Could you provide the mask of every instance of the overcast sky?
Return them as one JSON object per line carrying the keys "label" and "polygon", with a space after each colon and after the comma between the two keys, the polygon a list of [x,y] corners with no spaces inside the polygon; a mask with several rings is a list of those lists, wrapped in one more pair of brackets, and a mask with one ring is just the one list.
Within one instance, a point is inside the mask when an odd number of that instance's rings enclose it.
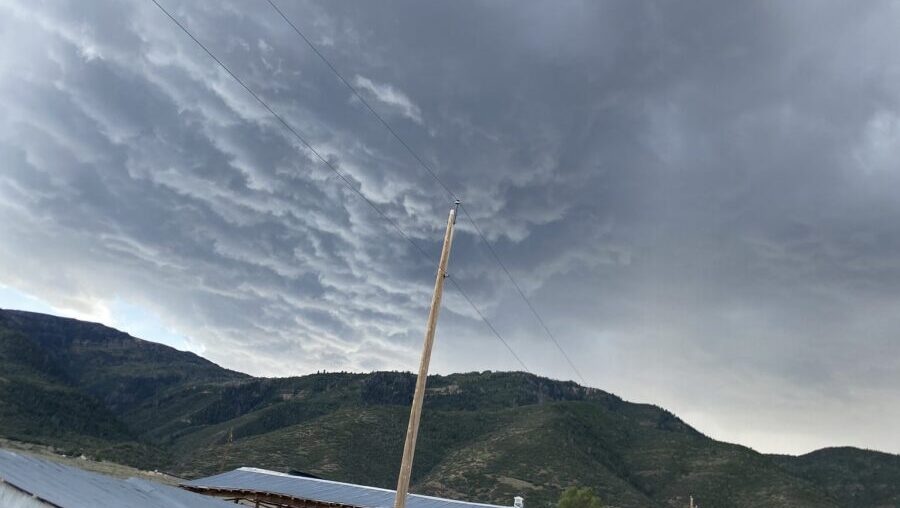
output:
{"label": "overcast sky", "polygon": [[[460,197],[589,383],[631,400],[662,405],[710,436],[771,452],[800,453],[828,445],[853,445],[900,453],[900,157],[900,2],[628,2],[311,2],[278,0],[280,6],[374,107]],[[159,1],[432,256],[424,258],[282,127],[150,1],[0,1],[0,304],[98,320],[140,336],[198,352],[224,366],[258,375],[291,375],[326,370],[416,369],[440,241],[450,202],[437,184],[264,1]],[[461,220],[449,269],[533,372],[555,378],[577,379],[466,222]],[[432,365],[440,372],[522,369],[459,296],[448,287]]]}

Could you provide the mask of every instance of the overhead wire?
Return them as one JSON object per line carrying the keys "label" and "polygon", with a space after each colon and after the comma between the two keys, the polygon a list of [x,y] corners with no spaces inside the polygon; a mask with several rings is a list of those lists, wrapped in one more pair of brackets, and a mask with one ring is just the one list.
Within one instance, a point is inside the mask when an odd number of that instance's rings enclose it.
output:
{"label": "overhead wire", "polygon": [[[366,108],[393,136],[431,177],[435,180],[451,199],[459,199],[457,195],[447,186],[434,170],[396,131],[370,104],[365,98],[337,69],[331,62],[299,28],[277,5],[273,0],[265,0],[275,11],[326,65]],[[531,301],[503,262],[493,246],[484,234],[474,219],[463,204],[462,210],[467,219],[474,227],[479,237],[532,313],[546,334],[559,351],[580,380],[585,384],[586,381],[569,356],[549,328]]]}
{"label": "overhead wire", "polygon": [[[310,151],[327,167],[339,177],[345,184],[349,188],[362,199],[383,218],[389,222],[399,234],[419,252],[425,258],[430,259],[428,253],[406,233],[397,221],[393,219],[358,189],[347,176],[340,171],[326,158],[321,155],[306,139],[224,63],[183,24],[156,0],[149,0],[191,39],[233,79],[239,84]],[[454,279],[450,278],[450,282],[459,292],[494,335],[505,346],[526,372],[531,373],[526,365],[464,290]]]}
{"label": "overhead wire", "polygon": [[546,324],[530,300],[507,268],[494,248],[488,240],[478,225],[470,215],[466,209],[462,207],[463,213],[472,224],[478,235],[515,288],[518,293],[527,305],[547,335],[563,356],[568,364],[583,383],[587,383],[585,379],[577,368],[574,363]]}
{"label": "overhead wire", "polygon": [[269,4],[280,16],[304,41],[310,48],[329,68],[339,79],[354,95],[404,147],[413,157],[435,180],[443,189],[451,200],[459,199],[442,180],[438,176],[434,170],[419,156],[393,128],[369,103],[359,92],[336,68],[318,49],[306,36],[284,13],[272,0],[266,0]]}
{"label": "overhead wire", "polygon": [[519,356],[497,330],[493,325],[479,309],[468,295],[456,281],[452,277],[448,277],[449,282],[455,287],[475,311],[490,330],[504,345],[511,354],[523,368],[526,372],[531,373],[531,372]]}

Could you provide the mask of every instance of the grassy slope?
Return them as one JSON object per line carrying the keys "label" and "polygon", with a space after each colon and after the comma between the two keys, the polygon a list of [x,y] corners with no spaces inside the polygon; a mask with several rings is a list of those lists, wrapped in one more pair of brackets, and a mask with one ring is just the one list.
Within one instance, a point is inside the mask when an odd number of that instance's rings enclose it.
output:
{"label": "grassy slope", "polygon": [[[0,311],[0,435],[90,451],[131,464],[166,469],[185,476],[199,476],[246,464],[279,470],[302,469],[328,478],[391,488],[394,484],[414,381],[413,375],[401,373],[346,374],[337,373],[278,379],[258,379],[223,369],[199,357],[137,339],[100,325],[42,315]],[[900,484],[900,469],[891,461],[861,450],[848,456],[832,453],[794,458],[765,456],[743,447],[712,441],[659,407],[626,402],[606,392],[519,373],[483,373],[430,377],[413,478],[415,492],[509,504],[513,495],[525,495],[530,506],[548,506],[568,484],[589,485],[615,506],[652,507],[683,506],[691,493],[706,507],[782,506],[813,507],[847,506],[846,489],[856,492],[852,506],[897,506],[895,485]]]}

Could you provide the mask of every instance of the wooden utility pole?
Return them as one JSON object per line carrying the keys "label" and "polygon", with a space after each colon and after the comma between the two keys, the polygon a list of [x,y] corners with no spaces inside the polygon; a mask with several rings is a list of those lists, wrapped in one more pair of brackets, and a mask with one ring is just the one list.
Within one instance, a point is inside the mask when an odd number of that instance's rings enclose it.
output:
{"label": "wooden utility pole", "polygon": [[424,344],[411,410],[397,486],[394,508],[405,508],[408,491],[413,460],[422,408],[427,377],[437,320],[441,302],[444,280],[447,275],[447,267],[453,236],[453,230],[460,201],[456,200],[449,216],[437,272],[434,290],[427,322]]}

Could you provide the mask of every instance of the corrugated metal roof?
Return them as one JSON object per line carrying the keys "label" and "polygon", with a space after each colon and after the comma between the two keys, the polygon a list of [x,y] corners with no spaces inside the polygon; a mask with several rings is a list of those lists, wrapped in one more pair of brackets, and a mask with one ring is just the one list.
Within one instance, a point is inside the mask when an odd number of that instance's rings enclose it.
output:
{"label": "corrugated metal roof", "polygon": [[28,455],[0,450],[0,480],[41,499],[65,508],[234,508],[233,504],[177,488],[135,478],[125,480],[78,469]]}
{"label": "corrugated metal roof", "polygon": [[[187,486],[194,487],[275,493],[303,499],[354,506],[362,508],[388,508],[393,506],[396,491],[391,490],[312,478],[301,477],[260,469],[244,467],[236,470],[186,483]],[[410,508],[509,508],[495,505],[466,502],[413,494],[408,496],[406,506]]]}

